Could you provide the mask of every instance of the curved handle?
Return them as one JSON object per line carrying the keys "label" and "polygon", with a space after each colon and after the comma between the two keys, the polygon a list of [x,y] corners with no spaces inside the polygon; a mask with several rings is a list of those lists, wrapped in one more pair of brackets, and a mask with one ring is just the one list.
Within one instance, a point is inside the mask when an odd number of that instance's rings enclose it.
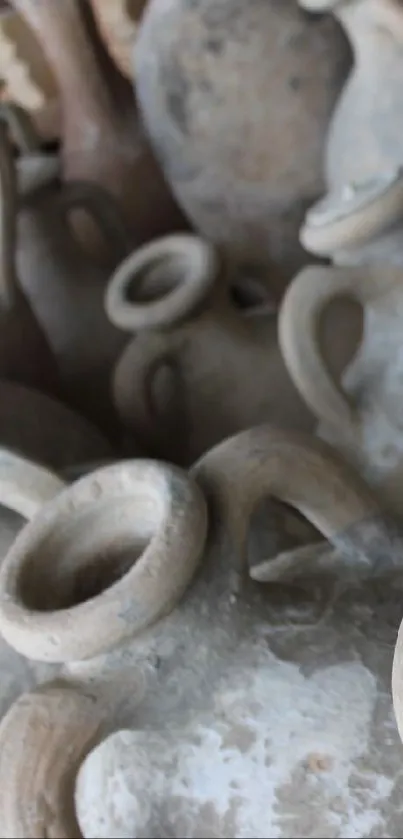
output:
{"label": "curved handle", "polygon": [[338,194],[331,193],[312,207],[307,213],[300,234],[300,241],[306,250],[321,256],[331,256],[342,250],[359,247],[379,236],[396,224],[403,214],[403,167],[396,167],[386,171],[381,172],[371,179],[347,186]]}
{"label": "curved handle", "polygon": [[105,308],[110,321],[120,329],[132,332],[143,329],[169,327],[189,316],[198,305],[202,302],[213,287],[219,268],[217,252],[213,246],[197,236],[188,234],[176,234],[162,238],[135,251],[117,268],[108,285],[105,297]]}
{"label": "curved handle", "polygon": [[229,540],[225,553],[226,564],[228,555],[235,558],[233,585],[238,588],[240,582],[247,574],[247,539],[251,516],[256,505],[266,496],[271,496],[296,508],[340,551],[350,557],[352,572],[374,574],[381,573],[394,567],[402,567],[402,541],[394,528],[383,516],[375,497],[362,479],[332,448],[316,438],[294,432],[283,432],[268,425],[264,425],[241,433],[213,448],[192,468],[191,473],[203,490],[210,507],[210,520],[221,536]]}
{"label": "curved handle", "polygon": [[[174,333],[144,333],[132,340],[124,351],[116,366],[113,377],[113,392],[115,405],[124,424],[133,431],[135,436],[143,439],[145,446],[161,457],[166,457],[169,451],[169,457],[181,460],[180,453],[174,449],[178,443],[180,452],[185,452],[188,426],[184,390],[181,378],[178,357],[178,340]],[[156,377],[163,367],[173,374],[169,384],[169,394],[165,400],[159,400],[156,391]]]}
{"label": "curved handle", "polygon": [[65,487],[65,482],[59,478],[48,469],[20,456],[6,448],[0,447],[0,503],[5,507],[18,513],[26,519],[31,520],[42,507]]}
{"label": "curved handle", "polygon": [[1,836],[54,837],[61,839],[80,839],[81,835],[75,815],[73,781],[83,760],[102,737],[105,712],[100,704],[91,696],[77,691],[68,682],[56,681],[44,684],[30,693],[24,693],[11,706],[0,723],[0,804],[2,815]]}
{"label": "curved handle", "polygon": [[[336,381],[322,355],[317,335],[322,314],[332,300],[347,296],[356,301],[365,309],[367,303],[385,294],[397,283],[403,283],[403,270],[387,265],[357,268],[331,268],[318,266],[306,268],[296,277],[287,290],[282,303],[278,324],[280,345],[285,363],[297,389],[318,418],[338,427],[347,425],[354,426],[359,418],[351,400]],[[344,340],[345,325],[342,320],[338,325],[339,338]]]}
{"label": "curved handle", "polygon": [[131,238],[119,206],[111,194],[101,186],[92,182],[80,181],[76,180],[64,184],[60,199],[61,208],[66,217],[71,210],[84,209],[96,223],[102,235],[107,237],[109,246],[110,241],[115,251],[115,257],[117,261],[129,252],[131,245]]}

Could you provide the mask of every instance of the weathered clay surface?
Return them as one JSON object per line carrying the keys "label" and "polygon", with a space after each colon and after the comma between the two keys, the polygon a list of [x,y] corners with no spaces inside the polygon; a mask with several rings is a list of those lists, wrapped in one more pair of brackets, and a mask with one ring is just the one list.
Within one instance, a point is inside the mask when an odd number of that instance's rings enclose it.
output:
{"label": "weathered clay surface", "polygon": [[[239,531],[234,510],[243,511],[247,523],[249,506],[260,492],[270,491],[299,505],[298,485],[284,486],[287,459],[300,465],[301,494],[305,493],[305,512],[331,535],[343,548],[364,546],[366,527],[377,529],[374,503],[349,494],[347,472],[339,472],[327,454],[305,450],[306,470],[302,448],[295,449],[285,435],[258,431],[216,448],[195,471],[209,497],[216,527],[200,572],[178,608],[166,619],[119,652],[86,664],[69,665],[69,674],[77,684],[91,684],[114,710],[114,725],[133,729],[111,737],[89,755],[81,768],[76,786],[76,811],[83,834],[89,837],[177,836],[321,836],[376,835],[376,831],[398,831],[399,816],[384,807],[398,796],[400,755],[389,695],[391,648],[399,615],[398,597],[392,606],[389,586],[354,588],[335,604],[333,598],[341,577],[351,585],[358,570],[357,560],[329,552],[327,584],[312,576],[305,589],[278,587],[270,591],[246,581],[238,598],[231,594],[233,569],[238,563]],[[127,702],[118,687],[127,670],[135,672],[138,685]],[[247,449],[251,456],[245,482],[237,480]],[[238,488],[230,520],[226,518],[233,488]],[[325,517],[335,515],[334,524],[317,514],[322,503]],[[344,515],[357,515],[356,525],[349,526]],[[114,698],[108,685],[108,672],[116,691]],[[383,751],[386,730],[390,748]]]}
{"label": "weathered clay surface", "polygon": [[213,241],[220,242],[231,256],[264,275],[277,293],[306,260],[298,242],[298,231],[306,208],[323,190],[321,166],[323,141],[329,119],[349,67],[349,52],[340,28],[329,16],[316,20],[303,14],[294,0],[225,0],[218,4],[213,0],[150,0],[144,13],[134,53],[136,90],[152,143],[175,194],[197,230]]}
{"label": "weathered clay surface", "polygon": [[[122,420],[146,449],[158,457],[189,465],[212,446],[234,433],[265,421],[271,421],[282,427],[306,429],[313,427],[313,418],[288,375],[278,344],[276,316],[256,307],[248,316],[236,306],[231,296],[231,275],[213,246],[196,236],[165,237],[138,251],[120,267],[109,285],[106,300],[107,311],[114,323],[124,329],[138,332],[126,347],[115,369],[113,386],[116,405]],[[346,304],[340,314],[345,325],[342,333],[329,322],[327,337],[336,353],[336,369],[339,375],[354,352],[360,337],[361,315],[353,305]],[[150,301],[144,293],[153,284],[157,287],[155,295]]]}
{"label": "weathered clay surface", "polygon": [[[220,528],[219,479],[223,463],[242,465],[230,444],[217,450],[203,483],[207,492],[210,475],[210,505],[218,514],[200,571],[175,611],[114,654],[68,666],[68,679],[91,697],[97,696],[111,727],[132,730],[107,741],[83,762],[76,786],[76,812],[84,837],[183,836],[257,837],[296,837],[401,835],[401,746],[394,721],[390,696],[390,671],[397,626],[401,618],[401,591],[397,580],[362,585],[339,592],[341,579],[350,586],[358,568],[348,575],[350,559],[329,550],[318,576],[305,577],[299,586],[257,586],[246,579],[238,598],[232,594],[232,570],[239,562],[236,539],[231,540]],[[289,449],[291,488],[295,498],[295,475],[305,499],[304,508],[308,515],[322,503],[324,519],[328,514],[327,533],[339,533],[338,544],[352,548],[349,535],[355,514],[361,523],[367,514],[376,533],[377,505],[358,489],[352,491],[351,477],[343,469],[337,480],[333,460],[311,458],[299,447]],[[3,714],[17,693],[49,677],[50,668],[21,659],[0,639],[1,686],[0,710]],[[273,484],[273,449],[268,462],[264,491],[280,492],[278,481],[284,473],[284,436],[271,439],[277,445],[278,467]],[[248,499],[253,472],[262,459],[257,439],[244,492]],[[225,492],[229,500],[233,488],[242,489],[235,466]],[[312,569],[325,551],[312,548]],[[158,767],[154,763],[155,749],[159,749]],[[70,807],[72,796],[67,795],[63,802]],[[66,790],[61,777],[60,792]]]}
{"label": "weathered clay surface", "polygon": [[[403,457],[402,432],[403,425],[402,398],[403,364],[401,341],[403,312],[402,269],[384,264],[353,268],[309,268],[297,277],[285,296],[280,319],[280,341],[286,363],[295,384],[319,420],[318,433],[341,450],[363,473],[370,482],[379,489],[384,504],[402,513]],[[343,375],[342,384],[329,373],[328,362],[332,357],[322,355],[317,336],[321,313],[332,300],[341,295],[348,295],[360,302],[364,310],[364,328],[363,339],[355,357]],[[340,317],[339,328],[343,332],[343,321]]]}
{"label": "weathered clay surface", "polygon": [[129,86],[124,84],[97,35],[93,21],[87,20],[88,4],[80,4],[78,0],[66,0],[55,5],[54,0],[12,0],[14,5],[37,36],[57,82],[62,103],[63,125],[62,160],[65,180],[85,179],[90,180],[110,191],[120,203],[131,229],[133,243],[147,239],[181,224],[182,217],[177,209],[151,153],[138,120]]}

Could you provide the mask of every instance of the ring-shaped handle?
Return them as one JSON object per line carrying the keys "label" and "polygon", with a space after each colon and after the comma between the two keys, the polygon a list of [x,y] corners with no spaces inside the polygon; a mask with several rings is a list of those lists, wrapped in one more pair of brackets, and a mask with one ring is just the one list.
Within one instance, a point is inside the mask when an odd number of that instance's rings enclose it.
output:
{"label": "ring-shaped handle", "polygon": [[[199,237],[188,234],[166,236],[143,247],[133,253],[121,264],[113,275],[108,285],[105,297],[105,308],[110,321],[120,329],[132,332],[143,329],[172,326],[188,316],[207,296],[214,284],[219,269],[217,252],[214,247]],[[141,296],[135,297],[139,286],[145,283],[145,292],[152,291],[153,281],[169,285],[168,291],[163,290],[155,299],[141,301]]]}
{"label": "ring-shaped handle", "polygon": [[403,219],[403,169],[399,168],[365,182],[346,186],[340,195],[330,195],[321,200],[308,211],[300,235],[300,242],[306,250],[320,256],[330,256],[338,251],[362,245],[377,237],[394,225],[399,219]]}

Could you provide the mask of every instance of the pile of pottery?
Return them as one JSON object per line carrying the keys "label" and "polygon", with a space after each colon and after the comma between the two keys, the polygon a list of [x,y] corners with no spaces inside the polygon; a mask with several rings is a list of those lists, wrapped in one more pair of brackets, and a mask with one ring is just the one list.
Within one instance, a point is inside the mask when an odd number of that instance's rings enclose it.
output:
{"label": "pile of pottery", "polygon": [[[153,0],[132,3],[70,0],[14,0],[0,23],[0,43],[14,44],[3,70],[9,95],[0,108],[0,505],[25,519],[0,564],[0,634],[19,656],[49,666],[51,678],[13,703],[0,724],[0,837],[87,836],[233,835],[229,826],[216,833],[199,833],[157,806],[146,789],[162,751],[174,757],[202,695],[256,653],[251,641],[266,617],[268,584],[315,576],[333,565],[341,585],[353,588],[376,578],[398,588],[403,560],[403,248],[402,50],[403,11],[398,0],[300,0],[266,0]],[[129,750],[139,774],[129,800],[106,816],[90,785],[96,775],[102,790],[111,756],[102,749],[112,741],[124,762]],[[172,731],[150,732],[133,724],[144,696],[151,713],[162,689],[172,710]],[[403,738],[403,635],[396,644],[393,691],[396,716]],[[266,547],[250,553],[250,531],[258,507]],[[351,60],[346,32],[355,48],[354,66],[346,82]],[[176,801],[174,784],[164,796]]]}

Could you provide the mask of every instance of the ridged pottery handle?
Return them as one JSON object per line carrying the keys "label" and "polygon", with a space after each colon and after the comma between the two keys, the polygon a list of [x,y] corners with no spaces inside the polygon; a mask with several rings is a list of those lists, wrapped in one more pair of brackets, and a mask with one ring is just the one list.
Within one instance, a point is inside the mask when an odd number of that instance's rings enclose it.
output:
{"label": "ridged pottery handle", "polygon": [[305,516],[329,542],[349,558],[352,576],[374,576],[403,569],[402,554],[402,539],[398,528],[384,516],[375,497],[362,479],[331,447],[308,435],[282,431],[268,425],[263,425],[238,434],[213,448],[192,468],[191,474],[201,487],[209,505],[211,528],[216,530],[215,537],[233,563],[233,586],[236,591],[248,575],[247,550],[248,535],[252,514],[258,503],[269,496],[292,506]]}
{"label": "ridged pottery handle", "polygon": [[207,528],[207,514],[204,498],[196,484],[179,468],[149,460],[125,461],[93,472],[59,494],[22,530],[5,559],[0,571],[0,631],[7,642],[28,658],[50,662],[66,662],[87,659],[108,651],[143,631],[174,607],[190,582],[203,553]]}
{"label": "ridged pottery handle", "polygon": [[[322,313],[332,300],[346,296],[358,302],[364,310],[368,303],[388,293],[392,287],[403,282],[403,269],[387,265],[375,265],[356,268],[346,268],[340,269],[318,266],[306,268],[293,281],[285,294],[279,316],[279,340],[285,363],[297,389],[318,418],[329,423],[339,431],[348,428],[353,431],[359,427],[360,419],[357,409],[339,383],[335,381],[322,354],[318,339],[318,329]],[[343,335],[344,323],[338,325],[339,334]]]}
{"label": "ridged pottery handle", "polygon": [[74,794],[74,781],[83,760],[102,737],[101,731],[104,715],[94,699],[79,693],[67,684],[54,682],[44,685],[32,693],[23,694],[11,707],[0,724],[0,837],[10,839],[42,839],[46,837],[57,839],[83,839],[75,815]]}
{"label": "ridged pottery handle", "polygon": [[28,520],[34,517],[37,513],[47,502],[55,497],[66,486],[65,482],[49,470],[5,448],[0,447],[0,504],[7,508],[16,512]]}
{"label": "ridged pottery handle", "polygon": [[60,198],[60,205],[63,213],[67,216],[73,210],[85,210],[96,224],[102,236],[107,238],[108,248],[112,247],[117,262],[130,251],[131,241],[128,229],[118,203],[110,193],[99,185],[91,182],[71,180],[63,186]]}
{"label": "ridged pottery handle", "polygon": [[390,171],[381,173],[367,181],[345,186],[339,194],[330,194],[316,204],[308,211],[300,235],[300,240],[305,249],[320,256],[337,256],[337,252],[359,247],[375,239],[403,219],[403,168],[399,167]]}
{"label": "ridged pottery handle", "polygon": [[207,296],[214,285],[218,271],[218,257],[214,247],[199,237],[188,234],[168,236],[145,246],[132,253],[117,269],[110,281],[105,296],[105,308],[110,321],[120,329],[135,332],[142,329],[167,328],[190,316],[194,310]]}

